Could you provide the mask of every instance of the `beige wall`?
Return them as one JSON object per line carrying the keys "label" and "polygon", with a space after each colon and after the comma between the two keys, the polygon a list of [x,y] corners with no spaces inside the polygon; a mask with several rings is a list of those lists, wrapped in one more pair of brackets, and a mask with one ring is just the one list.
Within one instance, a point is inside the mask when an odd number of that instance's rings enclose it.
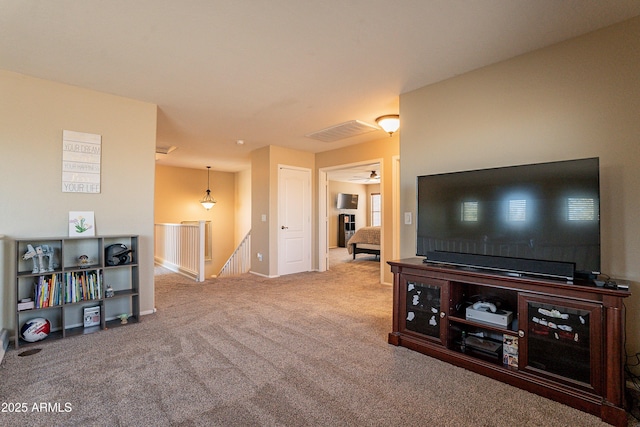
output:
{"label": "beige wall", "polygon": [[251,171],[249,168],[248,170],[237,172],[235,178],[235,229],[234,227],[236,247],[240,243],[251,229]]}
{"label": "beige wall", "polygon": [[[313,173],[314,167],[314,154],[275,146],[268,146],[252,152],[251,158],[252,162],[251,179],[252,196],[251,200],[252,210],[251,220],[252,226],[252,263],[251,271],[256,274],[273,277],[278,275],[278,169],[280,165],[311,169]],[[315,180],[312,173],[312,212],[315,212],[317,195]],[[315,234],[312,233],[312,260],[317,259],[317,247]],[[263,262],[258,261],[256,253],[263,253]],[[315,217],[312,221],[312,231],[317,228]],[[266,215],[266,221],[262,221],[262,215]]]}
{"label": "beige wall", "polygon": [[[329,181],[329,199],[328,203],[329,221],[329,248],[337,247],[338,243],[338,216],[342,213],[356,214],[356,227],[359,228],[371,225],[370,204],[370,198],[371,194],[380,192],[380,184],[362,184],[334,181]],[[345,210],[337,209],[337,193],[358,194],[359,198],[358,206],[358,210]]]}
{"label": "beige wall", "polygon": [[[141,312],[151,312],[154,308],[153,263],[153,221],[156,114],[156,105],[47,81],[0,70],[0,145],[2,152],[0,171],[0,233],[10,238],[68,236],[68,211],[94,211],[97,235],[136,234],[140,236],[139,248]],[[71,130],[102,135],[101,182],[101,194],[61,193],[62,130]],[[15,296],[13,275],[15,274],[14,246],[11,242],[0,260],[0,328],[14,329]]]}
{"label": "beige wall", "polygon": [[206,277],[217,275],[240,241],[236,239],[236,212],[237,207],[236,194],[236,174],[228,172],[210,171],[210,188],[212,197],[216,200],[216,205],[207,212],[199,202],[204,196],[207,188],[207,174],[206,165],[201,169],[174,167],[156,165],[155,205],[155,223],[179,223],[183,221],[211,221],[212,227],[212,261],[206,263],[205,268]]}
{"label": "beige wall", "polygon": [[[640,209],[640,80],[640,17],[630,21],[402,95],[400,101],[402,128],[400,150],[402,162],[401,179],[401,211],[415,213],[415,177],[422,174],[589,157],[600,157],[601,177],[601,223],[602,271],[612,276],[631,280],[634,294],[627,302],[627,326],[628,354],[640,352],[640,224],[637,213]],[[415,224],[401,226],[401,256],[407,257],[415,255]]]}
{"label": "beige wall", "polygon": [[[315,175],[317,178],[319,169],[331,168],[343,165],[355,164],[365,162],[375,162],[380,161],[380,170],[381,178],[380,190],[382,201],[382,232],[381,236],[382,244],[381,257],[382,283],[392,284],[393,279],[390,268],[385,262],[393,258],[393,247],[394,215],[393,211],[394,181],[393,177],[394,167],[394,157],[398,156],[399,148],[399,132],[395,132],[391,138],[387,136],[375,141],[351,146],[335,150],[331,150],[316,154],[316,171]],[[317,226],[316,229],[316,240],[317,238]]]}
{"label": "beige wall", "polygon": [[[367,192],[366,185],[362,184],[333,181],[329,181],[329,203],[328,207],[329,217],[329,248],[337,247],[338,243],[338,217],[340,213],[355,214],[356,226],[359,228],[365,226],[367,221]],[[338,193],[353,194],[358,194],[359,198],[358,206],[358,210],[349,210],[337,209],[337,197]]]}
{"label": "beige wall", "polygon": [[[251,199],[251,205],[252,209],[251,218],[251,272],[269,277],[270,273],[269,265],[270,261],[269,245],[270,231],[269,221],[271,216],[270,195],[271,191],[270,172],[270,147],[268,146],[253,151],[251,154],[251,186],[252,190]],[[263,254],[262,262],[257,259],[258,253]],[[265,221],[261,220],[264,215]]]}

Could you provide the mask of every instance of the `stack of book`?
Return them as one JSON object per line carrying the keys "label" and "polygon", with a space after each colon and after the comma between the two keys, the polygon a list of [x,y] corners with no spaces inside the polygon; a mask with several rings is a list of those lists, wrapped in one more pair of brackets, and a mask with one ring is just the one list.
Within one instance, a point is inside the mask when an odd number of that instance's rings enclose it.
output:
{"label": "stack of book", "polygon": [[60,274],[53,274],[50,276],[39,276],[34,284],[34,296],[35,308],[43,308],[50,307],[62,304],[61,279]]}
{"label": "stack of book", "polygon": [[65,273],[64,281],[65,291],[65,303],[71,303],[96,299],[100,299],[102,295],[102,278],[100,272],[96,270],[92,271],[72,272]]}

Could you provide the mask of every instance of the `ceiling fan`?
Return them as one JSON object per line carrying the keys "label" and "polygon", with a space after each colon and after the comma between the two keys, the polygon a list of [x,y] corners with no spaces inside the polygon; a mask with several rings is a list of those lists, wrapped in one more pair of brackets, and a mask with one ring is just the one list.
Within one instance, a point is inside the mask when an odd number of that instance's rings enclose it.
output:
{"label": "ceiling fan", "polygon": [[369,173],[368,178],[364,174],[352,176],[354,177],[348,180],[350,181],[357,182],[368,184],[371,183],[379,183],[381,178],[375,170],[372,170],[370,174]]}

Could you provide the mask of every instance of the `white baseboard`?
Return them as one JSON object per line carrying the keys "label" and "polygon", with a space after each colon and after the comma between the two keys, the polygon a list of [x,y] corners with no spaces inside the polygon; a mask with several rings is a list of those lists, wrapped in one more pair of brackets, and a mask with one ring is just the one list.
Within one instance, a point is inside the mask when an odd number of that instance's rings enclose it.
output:
{"label": "white baseboard", "polygon": [[278,275],[266,275],[252,271],[249,271],[250,274],[253,274],[261,277],[270,278],[274,278],[281,277]]}
{"label": "white baseboard", "polygon": [[198,272],[194,271],[183,268],[176,264],[163,260],[157,258],[153,260],[156,265],[163,267],[175,273],[177,273],[189,278],[196,280],[198,280]]}

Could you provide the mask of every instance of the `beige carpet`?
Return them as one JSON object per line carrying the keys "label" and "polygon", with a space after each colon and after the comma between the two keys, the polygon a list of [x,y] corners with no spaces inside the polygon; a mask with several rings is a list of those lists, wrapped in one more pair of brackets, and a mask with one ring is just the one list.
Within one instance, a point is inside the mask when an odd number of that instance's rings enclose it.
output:
{"label": "beige carpet", "polygon": [[[353,262],[340,253],[331,260],[331,271],[323,273],[312,272],[271,279],[249,275],[196,283],[175,274],[156,275],[156,314],[144,317],[140,324],[37,345],[41,352],[27,357],[18,357],[26,349],[9,350],[0,368],[0,403],[25,403],[26,413],[0,413],[0,425],[153,426],[468,426],[604,426],[596,417],[409,350],[386,344],[391,325],[392,288],[378,283],[380,263],[365,255]],[[43,402],[50,412],[34,411]]]}

